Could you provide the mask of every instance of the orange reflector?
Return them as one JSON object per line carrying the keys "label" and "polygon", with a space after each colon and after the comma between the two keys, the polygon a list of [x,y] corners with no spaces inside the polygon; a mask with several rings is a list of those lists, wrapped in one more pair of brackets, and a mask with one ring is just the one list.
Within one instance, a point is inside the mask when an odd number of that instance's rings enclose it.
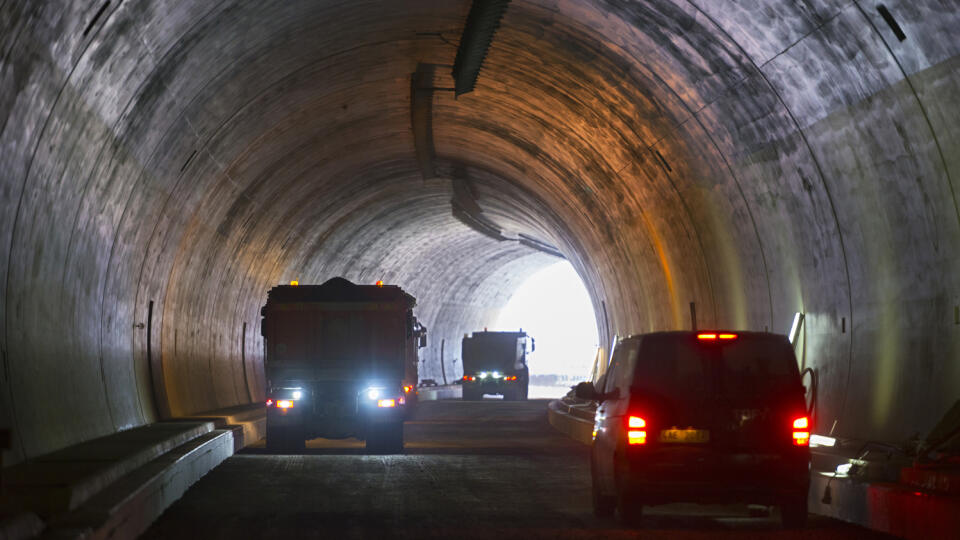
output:
{"label": "orange reflector", "polygon": [[377,405],[378,407],[385,408],[395,407],[396,405],[396,400],[394,399],[380,399],[382,400],[378,400]]}
{"label": "orange reflector", "polygon": [[644,419],[640,417],[633,416],[629,416],[628,421],[628,428],[646,428],[646,423]]}
{"label": "orange reflector", "polygon": [[807,429],[809,426],[808,417],[801,417],[793,420],[793,428],[796,430]]}
{"label": "orange reflector", "polygon": [[378,280],[376,283],[376,286],[380,288],[382,288],[384,283],[383,282],[382,280]]}
{"label": "orange reflector", "polygon": [[727,333],[722,333],[717,337],[722,340],[730,340],[737,339],[738,335],[737,334]]}
{"label": "orange reflector", "polygon": [[697,338],[701,340],[716,340],[717,338],[717,334],[713,333],[701,333],[697,335]]}
{"label": "orange reflector", "polygon": [[627,431],[628,443],[632,445],[639,444],[646,444],[646,431]]}
{"label": "orange reflector", "polygon": [[503,380],[509,381],[513,381],[517,380],[517,377],[515,376],[508,376],[503,378],[505,379]]}
{"label": "orange reflector", "polygon": [[296,286],[300,284],[299,283],[297,280],[292,280],[294,281],[290,281],[290,285],[292,286]]}
{"label": "orange reflector", "polygon": [[294,401],[292,400],[278,400],[277,403],[277,407],[283,409],[288,409],[293,407],[294,405]]}

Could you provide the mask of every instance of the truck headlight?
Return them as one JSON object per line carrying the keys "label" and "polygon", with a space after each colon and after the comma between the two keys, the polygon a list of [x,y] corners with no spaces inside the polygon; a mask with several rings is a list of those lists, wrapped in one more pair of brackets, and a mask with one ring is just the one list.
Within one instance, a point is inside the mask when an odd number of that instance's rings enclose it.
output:
{"label": "truck headlight", "polygon": [[495,370],[492,374],[492,377],[495,379],[500,379],[502,376],[500,372],[496,371]]}
{"label": "truck headlight", "polygon": [[484,379],[487,378],[488,374],[485,372],[481,372],[477,374],[480,379]]}
{"label": "truck headlight", "polygon": [[383,394],[384,388],[382,387],[374,387],[372,386],[365,389],[362,393],[364,393],[369,400],[376,400]]}

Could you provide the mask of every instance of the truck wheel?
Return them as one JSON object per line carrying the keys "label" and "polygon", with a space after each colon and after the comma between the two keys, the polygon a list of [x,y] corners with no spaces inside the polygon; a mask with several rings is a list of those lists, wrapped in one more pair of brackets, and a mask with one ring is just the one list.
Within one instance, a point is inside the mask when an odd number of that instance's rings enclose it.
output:
{"label": "truck wheel", "polygon": [[384,424],[370,427],[368,432],[366,442],[366,448],[369,454],[399,454],[403,452],[403,421],[390,424]]}
{"label": "truck wheel", "polygon": [[782,504],[780,509],[781,513],[781,519],[783,527],[787,529],[799,529],[805,527],[808,513],[808,505],[806,496],[799,496],[786,501]]}
{"label": "truck wheel", "polygon": [[299,429],[288,427],[271,427],[267,425],[266,444],[268,451],[280,453],[290,453],[304,450],[305,442]]}

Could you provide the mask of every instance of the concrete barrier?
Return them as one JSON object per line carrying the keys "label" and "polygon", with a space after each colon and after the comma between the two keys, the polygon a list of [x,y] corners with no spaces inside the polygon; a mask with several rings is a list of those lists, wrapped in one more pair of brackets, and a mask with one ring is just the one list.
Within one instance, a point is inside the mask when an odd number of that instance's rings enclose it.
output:
{"label": "concrete barrier", "polygon": [[572,407],[561,400],[553,400],[548,405],[548,421],[555,428],[569,437],[585,444],[592,444],[593,438],[593,429],[594,423],[591,415],[589,420],[583,417],[584,413],[572,413]]}
{"label": "concrete barrier", "polygon": [[181,497],[186,490],[204,475],[234,453],[234,430],[215,430],[188,442],[156,459],[103,490],[76,510],[52,519],[43,537],[51,540],[68,538],[89,540],[113,538],[134,538],[146,530],[163,511]]}

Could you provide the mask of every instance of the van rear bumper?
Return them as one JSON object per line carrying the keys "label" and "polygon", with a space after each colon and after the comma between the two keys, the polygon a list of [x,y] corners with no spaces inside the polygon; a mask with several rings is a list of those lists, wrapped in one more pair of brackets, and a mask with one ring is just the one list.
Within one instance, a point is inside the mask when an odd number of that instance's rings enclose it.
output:
{"label": "van rear bumper", "polygon": [[666,460],[650,459],[634,456],[622,462],[618,476],[622,489],[631,496],[647,504],[659,504],[676,502],[777,504],[799,498],[806,498],[810,483],[809,456],[768,454],[727,454],[710,458],[670,459]]}

